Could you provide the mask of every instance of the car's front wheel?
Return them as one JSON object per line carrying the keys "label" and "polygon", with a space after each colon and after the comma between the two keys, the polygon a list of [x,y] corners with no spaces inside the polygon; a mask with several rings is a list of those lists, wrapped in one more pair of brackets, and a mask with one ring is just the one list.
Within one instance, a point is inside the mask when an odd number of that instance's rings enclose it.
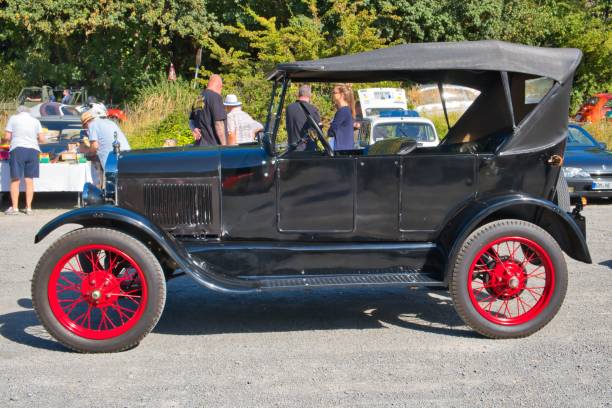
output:
{"label": "car's front wheel", "polygon": [[450,284],[450,290],[454,305],[461,318],[473,329],[485,336],[493,338],[515,338],[528,336],[545,326],[557,313],[564,299],[567,287],[567,270],[562,251],[553,237],[538,226],[521,220],[508,219],[493,222],[480,227],[467,238],[456,256]]}
{"label": "car's front wheel", "polygon": [[135,238],[115,230],[103,228],[84,228],[66,234],[53,244],[44,254],[37,265],[32,282],[32,293],[33,305],[40,320],[49,333],[65,346],[80,352],[115,352],[134,347],[151,331],[159,319],[165,303],[166,289],[163,271],[158,261],[148,248]]}

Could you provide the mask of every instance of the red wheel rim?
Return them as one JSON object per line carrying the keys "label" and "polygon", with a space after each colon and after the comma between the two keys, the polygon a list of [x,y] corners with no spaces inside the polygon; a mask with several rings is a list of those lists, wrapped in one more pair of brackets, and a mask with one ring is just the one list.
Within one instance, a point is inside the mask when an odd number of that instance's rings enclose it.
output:
{"label": "red wheel rim", "polygon": [[86,245],[77,248],[63,256],[53,269],[48,285],[48,298],[52,312],[60,324],[78,336],[90,339],[99,340],[109,339],[122,335],[132,328],[141,318],[147,303],[147,286],[144,274],[135,261],[121,250],[107,245]]}
{"label": "red wheel rim", "polygon": [[474,307],[484,318],[494,323],[502,325],[517,325],[525,323],[538,316],[547,305],[552,295],[554,287],[554,269],[550,258],[544,249],[534,241],[521,237],[504,237],[487,244],[474,259],[470,267],[467,284],[469,296]]}

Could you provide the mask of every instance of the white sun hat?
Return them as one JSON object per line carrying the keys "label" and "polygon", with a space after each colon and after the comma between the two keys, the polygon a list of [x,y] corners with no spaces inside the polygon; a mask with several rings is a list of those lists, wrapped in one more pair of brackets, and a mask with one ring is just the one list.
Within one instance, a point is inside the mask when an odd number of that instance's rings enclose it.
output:
{"label": "white sun hat", "polygon": [[225,99],[224,104],[226,106],[238,106],[242,105],[242,103],[238,101],[238,99],[236,95],[234,94],[228,94]]}

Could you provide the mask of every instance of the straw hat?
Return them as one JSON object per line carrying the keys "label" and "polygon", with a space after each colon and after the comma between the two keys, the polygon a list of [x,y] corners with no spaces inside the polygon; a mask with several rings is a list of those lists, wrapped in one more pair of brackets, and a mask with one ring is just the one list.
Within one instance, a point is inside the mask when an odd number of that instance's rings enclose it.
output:
{"label": "straw hat", "polygon": [[237,96],[233,94],[228,94],[225,99],[224,104],[226,106],[241,106],[242,104],[243,103],[239,102]]}
{"label": "straw hat", "polygon": [[90,111],[85,111],[81,116],[81,122],[83,126],[84,126],[91,121],[97,117]]}

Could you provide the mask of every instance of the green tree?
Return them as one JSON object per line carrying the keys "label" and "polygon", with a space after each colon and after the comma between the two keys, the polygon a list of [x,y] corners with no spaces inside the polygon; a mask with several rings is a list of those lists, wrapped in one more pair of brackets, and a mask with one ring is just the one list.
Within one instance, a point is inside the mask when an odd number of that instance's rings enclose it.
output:
{"label": "green tree", "polygon": [[150,1],[134,0],[0,0],[0,24],[6,28],[0,38],[0,46],[6,58],[16,62],[23,71],[27,80],[36,84],[47,82],[58,84],[87,84],[93,92],[108,96],[121,98],[132,94],[145,83],[149,82],[174,61],[179,70],[192,65],[191,55],[203,33],[214,32],[218,26],[214,17],[207,12],[206,3],[200,0],[154,0]]}

